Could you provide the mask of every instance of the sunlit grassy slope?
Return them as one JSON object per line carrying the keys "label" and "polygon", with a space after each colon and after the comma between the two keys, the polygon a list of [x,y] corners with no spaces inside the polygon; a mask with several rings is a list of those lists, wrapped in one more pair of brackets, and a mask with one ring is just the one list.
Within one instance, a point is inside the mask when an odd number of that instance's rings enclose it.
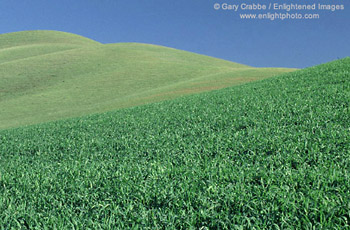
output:
{"label": "sunlit grassy slope", "polygon": [[159,46],[133,43],[107,44],[103,45],[99,43],[77,35],[67,33],[51,31],[27,31],[0,35],[0,129],[55,120],[63,118],[95,113],[157,101],[168,99],[188,94],[212,90],[261,79],[292,70],[280,68],[256,68],[197,54]]}
{"label": "sunlit grassy slope", "polygon": [[168,99],[184,95],[226,87],[233,85],[265,78],[280,73],[291,71],[291,69],[273,68],[255,68],[201,55],[159,46],[133,43],[109,44],[102,44],[80,36],[67,33],[51,31],[25,31],[0,35],[0,129],[55,120],[67,117],[77,116]]}
{"label": "sunlit grassy slope", "polygon": [[112,112],[0,131],[0,229],[238,229],[350,229],[350,58],[252,83],[151,104],[122,109]]}

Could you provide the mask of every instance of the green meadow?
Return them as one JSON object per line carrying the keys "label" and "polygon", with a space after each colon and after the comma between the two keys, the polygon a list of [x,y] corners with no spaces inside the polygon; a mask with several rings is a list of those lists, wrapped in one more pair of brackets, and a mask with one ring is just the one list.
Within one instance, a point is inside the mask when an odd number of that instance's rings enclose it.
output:
{"label": "green meadow", "polygon": [[[68,45],[62,45],[60,38],[48,45],[42,39],[30,56],[12,46],[23,42],[20,38],[14,41],[5,36],[0,39],[13,41],[0,52],[5,61],[1,65],[1,127],[11,127],[122,107],[128,108],[0,131],[0,229],[305,229],[350,229],[350,57],[317,66],[245,84],[235,85],[242,82],[268,77],[283,69],[258,69],[207,57],[157,46],[133,44],[103,45],[71,35]],[[19,49],[31,49],[35,41],[31,42]],[[199,93],[201,88],[218,90]],[[16,49],[17,54],[11,52],[6,56],[7,49]],[[196,94],[184,96],[187,92]]]}
{"label": "green meadow", "polygon": [[26,31],[0,35],[0,129],[10,128],[97,113],[176,98],[181,96],[219,89],[248,82],[259,80],[294,70],[283,68],[256,68],[197,54],[159,46],[134,43],[102,44],[74,34],[52,31]]}

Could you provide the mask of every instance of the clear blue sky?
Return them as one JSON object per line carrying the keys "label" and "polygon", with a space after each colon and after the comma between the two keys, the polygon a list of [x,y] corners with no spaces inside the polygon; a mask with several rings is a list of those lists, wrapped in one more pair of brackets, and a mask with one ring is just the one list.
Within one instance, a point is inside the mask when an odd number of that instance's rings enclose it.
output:
{"label": "clear blue sky", "polygon": [[[350,55],[350,0],[344,0],[183,0],[38,0],[0,0],[0,33],[5,33],[26,30],[56,30],[79,34],[103,43],[136,42],[156,44],[194,52],[259,67],[293,67],[302,68],[345,57]],[[250,3],[307,3],[344,4],[346,10],[335,12],[313,12],[320,13],[321,18],[317,20],[240,20],[238,12],[214,10],[213,6],[215,2],[222,3],[238,4],[243,2]]]}

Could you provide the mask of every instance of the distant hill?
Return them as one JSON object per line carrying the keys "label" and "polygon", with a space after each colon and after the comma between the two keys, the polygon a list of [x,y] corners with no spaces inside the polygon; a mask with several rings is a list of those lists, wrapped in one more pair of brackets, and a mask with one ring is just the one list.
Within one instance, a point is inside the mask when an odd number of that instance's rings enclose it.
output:
{"label": "distant hill", "polygon": [[293,70],[282,68],[255,68],[194,53],[153,45],[133,43],[107,44],[102,44],[78,35],[54,31],[25,31],[0,35],[0,129],[38,123],[101,112],[152,102],[175,98],[184,95],[213,90],[262,79]]}

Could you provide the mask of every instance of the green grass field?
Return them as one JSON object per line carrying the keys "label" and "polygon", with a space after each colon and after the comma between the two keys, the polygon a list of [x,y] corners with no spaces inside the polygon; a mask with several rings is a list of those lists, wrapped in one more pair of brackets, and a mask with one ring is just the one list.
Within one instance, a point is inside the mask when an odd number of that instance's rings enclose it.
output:
{"label": "green grass field", "polygon": [[160,46],[132,43],[108,44],[104,45],[86,38],[73,34],[51,31],[26,31],[0,35],[0,129],[15,127],[101,112],[153,102],[175,98],[183,95],[218,89],[247,82],[263,79],[281,73],[293,71],[293,69],[279,68],[255,68],[214,58]]}
{"label": "green grass field", "polygon": [[[251,83],[151,104],[83,117],[0,131],[0,229],[350,229],[350,223],[350,57],[318,66]],[[144,49],[154,49],[145,45]]]}

